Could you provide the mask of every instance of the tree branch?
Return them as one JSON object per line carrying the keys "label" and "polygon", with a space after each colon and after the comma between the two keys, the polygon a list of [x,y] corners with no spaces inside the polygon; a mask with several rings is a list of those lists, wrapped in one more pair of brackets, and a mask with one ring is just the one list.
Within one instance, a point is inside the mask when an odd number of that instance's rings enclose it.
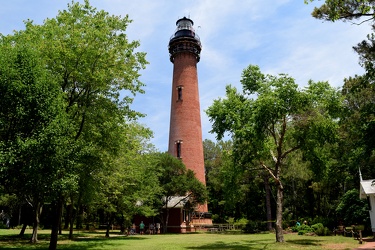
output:
{"label": "tree branch", "polygon": [[274,162],[277,163],[277,159],[273,153],[273,152],[270,148],[270,153]]}
{"label": "tree branch", "polygon": [[263,162],[260,162],[260,165],[266,170],[267,170],[272,177],[273,178],[278,182],[278,179],[274,174],[272,170],[273,169],[268,168]]}
{"label": "tree branch", "polygon": [[274,125],[272,129],[268,127],[266,128],[272,136],[274,140],[276,146],[277,144],[277,140],[276,135],[274,131]]}
{"label": "tree branch", "polygon": [[301,147],[300,146],[300,145],[293,147],[290,149],[286,151],[282,154],[281,159],[284,159],[289,153],[293,152]]}
{"label": "tree branch", "polygon": [[365,20],[359,23],[351,22],[350,23],[354,25],[358,25],[358,26],[364,23],[369,21],[374,20],[374,17],[372,17],[370,18]]}
{"label": "tree branch", "polygon": [[286,117],[284,115],[283,120],[281,132],[280,138],[278,143],[277,146],[278,161],[281,162],[282,156],[282,149],[283,141],[285,134],[287,125],[286,121]]}

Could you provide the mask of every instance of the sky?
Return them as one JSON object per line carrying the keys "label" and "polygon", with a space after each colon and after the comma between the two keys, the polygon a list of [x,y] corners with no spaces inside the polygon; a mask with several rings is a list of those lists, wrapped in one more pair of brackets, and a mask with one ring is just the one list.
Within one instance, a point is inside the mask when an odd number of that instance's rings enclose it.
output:
{"label": "sky", "polygon": [[[315,19],[311,15],[314,6],[319,6],[324,1],[316,1],[307,5],[301,0],[157,0],[91,0],[90,4],[100,10],[104,10],[114,15],[129,16],[133,21],[126,30],[129,40],[138,40],[141,44],[138,50],[147,53],[148,64],[146,69],[141,71],[140,79],[145,85],[145,94],[138,94],[135,98],[132,108],[147,115],[138,121],[152,130],[154,135],[151,141],[159,151],[167,151],[168,143],[173,64],[169,61],[168,42],[176,28],[176,21],[185,16],[193,20],[195,29],[201,40],[202,46],[201,59],[197,66],[198,71],[203,140],[208,139],[215,141],[215,134],[210,134],[211,124],[205,112],[215,99],[225,97],[225,86],[229,84],[241,89],[240,80],[243,69],[251,64],[258,65],[263,73],[276,75],[283,72],[294,78],[302,89],[310,80],[319,81],[327,81],[333,86],[338,88],[342,86],[344,78],[365,72],[359,65],[358,56],[351,48],[363,40],[371,30],[368,24],[358,25],[346,22],[325,22]],[[71,0],[1,0],[0,15],[0,33],[4,35],[11,34],[15,30],[24,30],[24,20],[33,20],[35,24],[43,24],[44,19],[56,17],[58,11],[66,9]]]}

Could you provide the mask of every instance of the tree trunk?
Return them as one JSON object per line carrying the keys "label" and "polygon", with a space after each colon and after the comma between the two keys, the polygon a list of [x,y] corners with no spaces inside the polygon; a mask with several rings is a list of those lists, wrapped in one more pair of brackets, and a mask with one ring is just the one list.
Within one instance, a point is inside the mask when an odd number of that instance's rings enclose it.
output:
{"label": "tree trunk", "polygon": [[25,224],[24,222],[21,230],[19,234],[20,237],[23,237],[27,226],[27,225],[26,221]]}
{"label": "tree trunk", "polygon": [[55,200],[53,206],[53,217],[51,234],[50,241],[49,250],[57,250],[58,232],[61,220],[63,201],[63,199],[61,196]]}
{"label": "tree trunk", "polygon": [[166,217],[165,226],[163,232],[166,233],[167,233],[168,224],[169,216],[169,210],[170,209],[166,208]]}
{"label": "tree trunk", "polygon": [[110,227],[110,221],[108,220],[107,224],[106,233],[105,237],[109,237]]}
{"label": "tree trunk", "polygon": [[20,205],[19,210],[18,217],[18,221],[17,225],[20,225],[21,223],[21,216],[22,212],[21,214],[22,210],[22,206],[24,205]]}
{"label": "tree trunk", "polygon": [[283,188],[280,182],[280,180],[277,186],[277,199],[276,204],[277,202],[276,213],[276,242],[284,242],[283,230],[282,221],[283,203]]}
{"label": "tree trunk", "polygon": [[272,231],[273,229],[272,220],[272,216],[271,197],[271,190],[268,175],[266,172],[263,176],[265,188],[266,207],[267,228],[268,231]]}
{"label": "tree trunk", "polygon": [[36,243],[38,240],[37,236],[39,223],[41,211],[42,209],[42,204],[40,202],[36,202],[34,206],[33,230],[32,236],[30,240],[31,243]]}
{"label": "tree trunk", "polygon": [[76,229],[82,229],[83,227],[83,213],[84,211],[82,203],[82,194],[80,191],[76,206],[77,208],[75,217],[76,223]]}
{"label": "tree trunk", "polygon": [[121,235],[122,234],[125,234],[125,229],[130,227],[127,225],[125,228],[125,219],[123,214],[121,214],[120,230]]}
{"label": "tree trunk", "polygon": [[69,220],[70,218],[69,225],[69,239],[72,240],[73,238],[73,233],[74,217],[74,202],[73,204],[74,200],[72,194],[71,197],[71,202],[69,212]]}
{"label": "tree trunk", "polygon": [[167,233],[168,224],[169,216],[168,201],[168,197],[166,197],[166,205],[165,203],[166,211],[166,217],[165,224],[163,232],[166,233]]}
{"label": "tree trunk", "polygon": [[64,230],[68,229],[70,220],[69,217],[69,211],[70,207],[69,209],[70,203],[69,205],[65,205],[65,210],[66,210],[64,218]]}
{"label": "tree trunk", "polygon": [[62,235],[62,221],[64,206],[64,202],[61,202],[61,205],[59,219],[60,219],[59,224],[58,230],[59,230],[58,234],[61,235]]}
{"label": "tree trunk", "polygon": [[83,209],[83,205],[80,205],[80,201],[77,205],[77,209],[78,209],[75,218],[76,216],[76,229],[82,229],[83,227],[83,215],[84,211]]}

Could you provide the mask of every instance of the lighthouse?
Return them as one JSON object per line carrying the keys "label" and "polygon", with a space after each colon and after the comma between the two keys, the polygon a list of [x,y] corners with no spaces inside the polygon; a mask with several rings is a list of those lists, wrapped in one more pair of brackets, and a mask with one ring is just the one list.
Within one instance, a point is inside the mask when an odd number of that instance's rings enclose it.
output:
{"label": "lighthouse", "polygon": [[[173,72],[169,137],[168,153],[178,158],[185,164],[186,168],[194,171],[196,178],[205,185],[205,174],[200,108],[198,81],[197,64],[200,60],[201,42],[193,27],[194,23],[191,19],[184,17],[176,21],[176,30],[170,39],[169,44],[169,48],[170,60],[173,64]],[[212,224],[212,220],[209,218],[207,204],[201,204],[196,210],[192,217],[192,224]]]}

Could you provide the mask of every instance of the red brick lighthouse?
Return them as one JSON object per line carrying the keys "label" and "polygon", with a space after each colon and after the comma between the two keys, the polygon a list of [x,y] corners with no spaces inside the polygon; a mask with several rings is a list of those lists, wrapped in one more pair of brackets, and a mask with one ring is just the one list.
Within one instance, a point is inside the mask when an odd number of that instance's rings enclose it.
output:
{"label": "red brick lighthouse", "polygon": [[[182,160],[186,167],[194,171],[197,178],[205,185],[205,174],[202,135],[198,85],[197,64],[200,60],[201,44],[200,39],[195,32],[192,20],[185,17],[177,20],[176,24],[177,28],[169,43],[169,48],[170,60],[174,65],[173,69],[172,92],[171,105],[170,124],[169,143],[168,152],[172,155]],[[192,224],[212,224],[212,220],[209,218],[207,204],[201,204],[192,217]]]}

